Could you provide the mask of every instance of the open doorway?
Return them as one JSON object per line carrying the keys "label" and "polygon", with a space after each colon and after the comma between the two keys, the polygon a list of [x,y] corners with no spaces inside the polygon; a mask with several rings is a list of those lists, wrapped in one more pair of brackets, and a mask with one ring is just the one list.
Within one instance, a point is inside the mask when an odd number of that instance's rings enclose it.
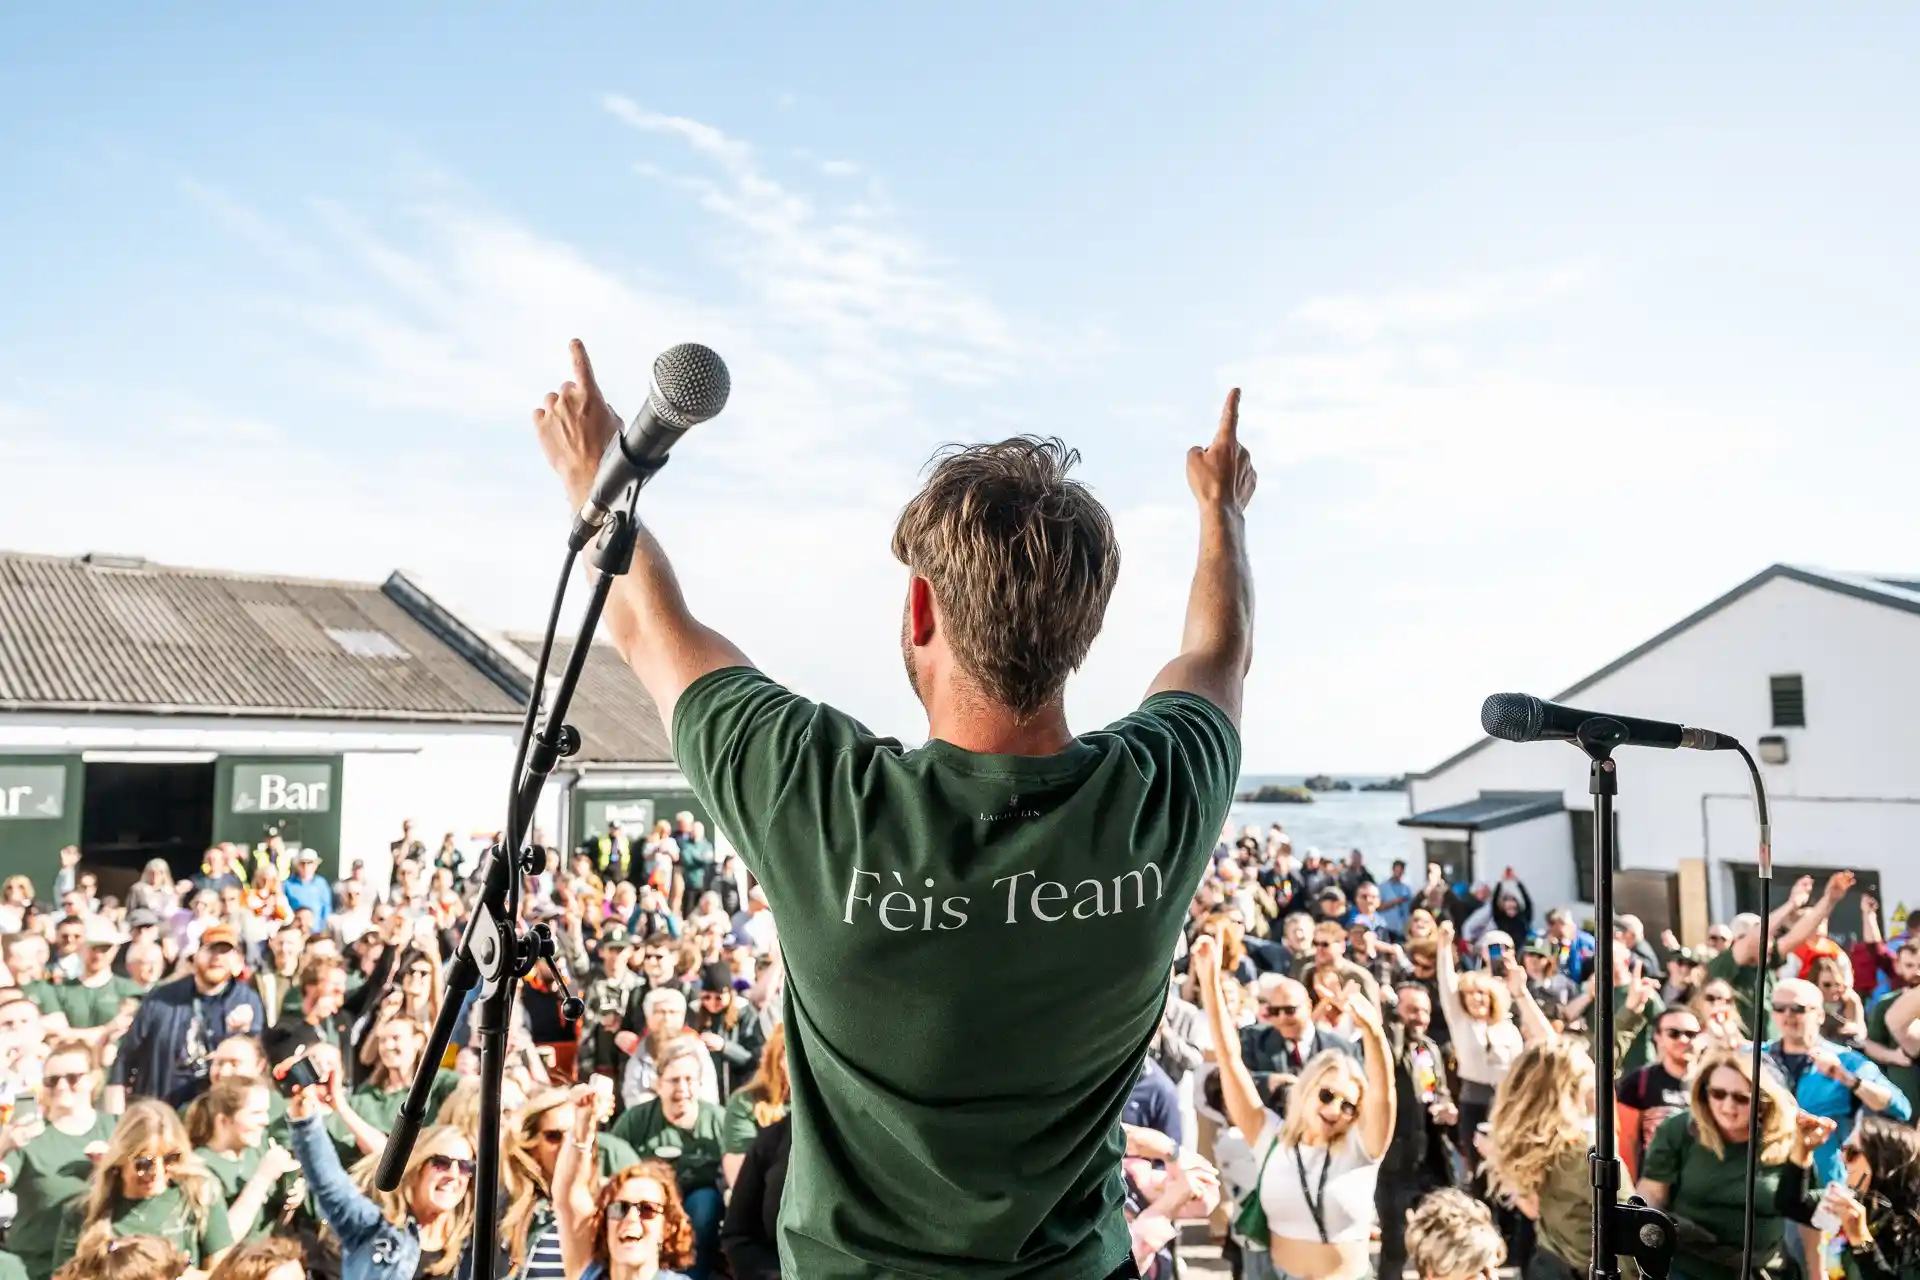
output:
{"label": "open doorway", "polygon": [[150,859],[165,858],[178,880],[197,872],[206,847],[212,842],[215,772],[214,763],[89,762],[85,766],[81,843],[84,866],[98,873],[101,892],[122,897]]}

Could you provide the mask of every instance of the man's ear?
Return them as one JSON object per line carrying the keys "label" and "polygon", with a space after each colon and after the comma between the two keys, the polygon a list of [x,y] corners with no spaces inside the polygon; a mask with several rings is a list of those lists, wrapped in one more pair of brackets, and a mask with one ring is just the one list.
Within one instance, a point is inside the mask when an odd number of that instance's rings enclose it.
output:
{"label": "man's ear", "polygon": [[936,630],[936,613],[935,598],[930,583],[925,579],[916,575],[910,580],[908,604],[908,631],[910,642],[917,647],[930,643]]}

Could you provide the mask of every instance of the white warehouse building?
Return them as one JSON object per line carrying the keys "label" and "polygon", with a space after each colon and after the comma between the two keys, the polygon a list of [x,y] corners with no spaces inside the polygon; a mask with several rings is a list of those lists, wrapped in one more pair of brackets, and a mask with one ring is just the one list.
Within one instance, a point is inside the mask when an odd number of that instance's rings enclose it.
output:
{"label": "white warehouse building", "polygon": [[[305,579],[161,566],[130,557],[0,554],[0,874],[27,874],[46,900],[63,846],[78,845],[104,893],[122,893],[148,859],[165,858],[178,876],[192,873],[212,841],[258,842],[274,830],[291,846],[316,848],[330,878],[362,858],[373,881],[384,883],[403,819],[431,850],[446,832],[472,857],[502,825],[514,748],[538,646],[533,638],[494,634],[469,622],[402,572],[379,584]],[[571,716],[584,744],[550,779],[534,824],[548,842],[566,849],[616,816],[631,826],[684,808],[706,817],[676,768],[656,709],[610,645],[591,651]]]}
{"label": "white warehouse building", "polygon": [[[1555,695],[1552,700],[1608,713],[1679,722],[1734,735],[1759,756],[1772,809],[1776,904],[1796,876],[1854,869],[1860,886],[1833,916],[1832,932],[1844,942],[1859,930],[1858,894],[1873,893],[1897,920],[1920,901],[1920,579],[1857,575],[1775,564],[1612,663]],[[1484,739],[1409,781],[1411,816],[1405,820],[1455,880],[1495,881],[1510,867],[1528,887],[1539,915],[1553,905],[1590,906],[1592,810],[1588,758],[1570,743],[1515,744]],[[1651,932],[1670,923],[1686,942],[1698,941],[1708,922],[1756,907],[1756,826],[1746,770],[1734,753],[1619,749],[1618,907],[1645,916]]]}

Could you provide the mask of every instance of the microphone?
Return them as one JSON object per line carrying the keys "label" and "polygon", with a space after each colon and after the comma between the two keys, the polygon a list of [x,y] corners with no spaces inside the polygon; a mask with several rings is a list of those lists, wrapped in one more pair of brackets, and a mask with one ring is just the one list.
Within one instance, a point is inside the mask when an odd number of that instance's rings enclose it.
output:
{"label": "microphone", "polygon": [[1738,742],[1728,735],[1666,722],[1580,710],[1519,693],[1502,693],[1489,696],[1482,705],[1481,716],[1482,729],[1493,738],[1520,743],[1547,740],[1578,740],[1582,726],[1596,719],[1619,725],[1625,734],[1611,745],[1647,746],[1667,749],[1738,750]]}
{"label": "microphone", "polygon": [[576,516],[569,538],[569,548],[578,553],[606,522],[631,485],[644,486],[665,463],[669,452],[687,430],[720,414],[730,395],[730,374],[720,355],[698,343],[683,343],[663,351],[653,363],[648,397],[644,406],[609,443],[587,499]]}

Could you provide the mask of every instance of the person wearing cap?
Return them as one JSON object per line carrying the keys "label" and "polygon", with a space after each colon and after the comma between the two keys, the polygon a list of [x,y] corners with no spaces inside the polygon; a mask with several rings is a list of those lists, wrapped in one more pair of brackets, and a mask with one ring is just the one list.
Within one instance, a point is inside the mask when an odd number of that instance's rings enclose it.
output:
{"label": "person wearing cap", "polygon": [[258,1034],[266,1025],[260,996],[237,978],[242,964],[237,934],[230,925],[218,921],[203,928],[189,975],[157,986],[144,997],[112,1065],[106,1097],[107,1109],[118,1114],[129,1096],[158,1098],[176,1107],[205,1091],[209,1056],[230,1035]]}
{"label": "person wearing cap", "polygon": [[731,968],[725,961],[707,963],[701,970],[698,1001],[689,1016],[689,1027],[698,1034],[712,1058],[719,1085],[719,1096],[723,1101],[754,1075],[765,1039],[756,1013],[736,991]]}
{"label": "person wearing cap", "polygon": [[643,979],[630,967],[635,942],[624,926],[617,922],[610,922],[601,927],[596,947],[600,971],[586,983],[583,996],[591,1006],[606,992],[600,1003],[611,1003],[617,993],[620,1007],[624,1010],[634,991],[643,985]]}
{"label": "person wearing cap", "polygon": [[1562,1030],[1567,1029],[1567,1008],[1580,997],[1579,986],[1560,969],[1559,953],[1553,942],[1543,937],[1527,944],[1522,953],[1522,961],[1527,974],[1527,986],[1546,1018]]}
{"label": "person wearing cap", "polygon": [[[77,1037],[97,1045],[101,1040],[117,1038],[130,1026],[134,1011],[145,990],[132,979],[113,973],[113,961],[126,939],[109,921],[96,915],[85,920],[80,978],[55,988],[58,1010]],[[42,1009],[51,1015],[57,1010]]]}
{"label": "person wearing cap", "polygon": [[294,857],[292,875],[281,887],[291,909],[296,910],[306,908],[312,912],[314,931],[324,931],[332,908],[333,896],[332,885],[319,873],[320,855],[312,848],[301,848]]}

